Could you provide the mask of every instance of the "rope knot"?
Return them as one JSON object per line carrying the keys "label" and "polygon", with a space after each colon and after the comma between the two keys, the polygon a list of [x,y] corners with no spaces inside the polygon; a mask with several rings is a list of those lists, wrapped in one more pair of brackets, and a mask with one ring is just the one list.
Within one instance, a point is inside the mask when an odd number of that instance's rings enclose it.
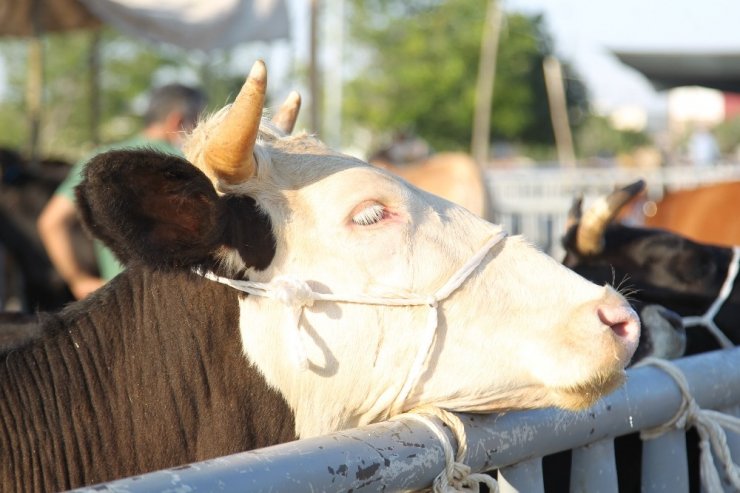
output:
{"label": "rope knot", "polygon": [[310,307],[313,305],[315,299],[314,292],[305,281],[289,276],[278,276],[272,282],[272,288],[275,299],[289,306]]}
{"label": "rope knot", "polygon": [[[445,469],[436,476],[431,489],[431,493],[456,493],[460,492],[479,493],[481,484],[485,484],[491,493],[499,493],[498,484],[494,478],[486,474],[472,473],[470,467],[464,463],[467,452],[467,438],[463,423],[457,416],[450,412],[434,406],[424,406],[412,410],[407,413],[395,416],[391,419],[399,419],[410,418],[425,425],[438,439],[442,446],[445,457]],[[451,443],[443,429],[430,418],[435,416],[451,429],[458,443],[458,450],[455,454]]]}
{"label": "rope knot", "polygon": [[641,432],[641,439],[652,439],[671,429],[687,429],[694,426],[700,437],[700,465],[701,479],[704,491],[723,491],[722,483],[719,475],[718,468],[724,469],[726,479],[736,491],[740,491],[740,467],[733,462],[726,438],[725,428],[735,432],[740,432],[740,418],[728,415],[707,409],[702,409],[691,394],[688,381],[679,368],[668,361],[652,357],[648,357],[639,362],[635,367],[653,365],[667,373],[677,383],[682,395],[682,403],[673,418],[663,425],[652,429],[646,429]]}

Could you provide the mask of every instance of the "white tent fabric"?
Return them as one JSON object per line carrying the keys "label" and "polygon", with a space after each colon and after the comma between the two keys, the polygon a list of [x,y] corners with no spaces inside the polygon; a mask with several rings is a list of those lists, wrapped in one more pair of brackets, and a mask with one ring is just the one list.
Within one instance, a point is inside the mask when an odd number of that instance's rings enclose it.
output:
{"label": "white tent fabric", "polygon": [[290,32],[286,0],[80,0],[84,5],[104,22],[132,36],[173,44],[188,49],[208,50],[227,47],[250,41],[269,41],[288,37]]}

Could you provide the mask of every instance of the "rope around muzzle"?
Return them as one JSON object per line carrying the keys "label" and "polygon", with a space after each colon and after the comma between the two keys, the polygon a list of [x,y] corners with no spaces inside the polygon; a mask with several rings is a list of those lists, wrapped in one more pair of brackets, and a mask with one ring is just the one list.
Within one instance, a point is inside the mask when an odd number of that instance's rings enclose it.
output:
{"label": "rope around muzzle", "polygon": [[717,469],[714,459],[715,453],[719,463],[724,470],[726,477],[736,491],[740,491],[740,466],[733,463],[724,428],[740,434],[740,418],[721,413],[713,410],[701,409],[691,394],[687,380],[679,368],[667,360],[652,357],[648,357],[635,364],[634,368],[650,365],[657,367],[669,375],[677,383],[682,395],[682,402],[676,414],[666,423],[657,427],[641,431],[641,439],[650,439],[655,438],[669,431],[680,429],[696,428],[700,441],[700,465],[701,479],[704,490],[711,493],[724,491]]}
{"label": "rope around muzzle", "polygon": [[[195,271],[206,278],[232,287],[249,294],[274,299],[284,304],[288,310],[288,319],[283,328],[287,340],[292,340],[293,358],[297,367],[302,370],[308,369],[309,363],[305,348],[301,340],[301,320],[304,308],[313,306],[316,301],[323,301],[392,306],[429,306],[427,320],[418,351],[403,385],[384,417],[392,416],[396,419],[408,418],[421,422],[430,429],[441,442],[445,454],[446,466],[434,481],[433,493],[448,493],[460,491],[478,492],[480,483],[487,484],[492,493],[499,492],[496,481],[490,476],[483,474],[471,474],[470,468],[464,464],[467,448],[467,440],[462,422],[450,412],[434,407],[425,407],[402,414],[408,396],[420,378],[437,332],[439,317],[439,304],[446,299],[467,280],[491,250],[507,236],[506,232],[501,231],[487,240],[481,248],[437,290],[431,295],[399,295],[373,296],[362,294],[339,295],[332,293],[320,293],[313,290],[305,281],[289,276],[280,276],[267,283],[231,279],[218,276],[211,272]],[[443,430],[426,415],[436,416],[452,429],[458,441],[458,453],[453,454],[450,442]]]}
{"label": "rope around muzzle", "polygon": [[373,296],[364,294],[354,294],[342,295],[331,293],[321,293],[313,290],[306,281],[289,276],[279,276],[269,282],[259,282],[230,279],[218,276],[211,272],[195,271],[206,278],[229,286],[252,295],[274,299],[284,304],[287,309],[287,321],[282,327],[287,341],[292,341],[292,355],[295,365],[302,370],[306,370],[309,364],[305,348],[301,339],[301,319],[305,308],[313,306],[315,302],[339,302],[372,305],[397,306],[428,306],[429,310],[425,330],[419,345],[419,349],[406,380],[389,411],[389,416],[402,412],[405,401],[420,376],[436,335],[438,323],[438,305],[447,298],[462,285],[482,262],[492,248],[502,241],[507,235],[505,231],[500,231],[487,240],[481,248],[437,290],[432,295],[421,295],[413,294],[403,295],[393,294]]}
{"label": "rope around muzzle", "polygon": [[728,266],[728,271],[724,282],[715,300],[703,316],[694,316],[682,317],[682,322],[686,327],[695,326],[702,326],[708,329],[718,342],[722,348],[730,348],[736,346],[732,342],[720,329],[717,325],[714,319],[733,289],[735,280],[740,269],[740,246],[734,246],[732,258]]}

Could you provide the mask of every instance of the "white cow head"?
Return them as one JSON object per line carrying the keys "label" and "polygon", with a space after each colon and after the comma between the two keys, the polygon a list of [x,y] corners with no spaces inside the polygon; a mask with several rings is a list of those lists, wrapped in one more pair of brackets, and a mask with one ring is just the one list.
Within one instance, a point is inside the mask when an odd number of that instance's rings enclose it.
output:
{"label": "white cow head", "polygon": [[[494,244],[459,288],[439,304],[433,340],[425,344],[431,306],[389,306],[319,300],[301,309],[276,299],[257,296],[240,297],[241,327],[245,355],[285,397],[296,414],[297,433],[303,437],[370,422],[427,403],[450,409],[481,412],[555,405],[570,409],[584,408],[619,385],[638,340],[639,322],[623,298],[609,287],[593,285],[517,237],[507,237]],[[308,135],[288,136],[277,126],[261,121],[266,83],[265,67],[258,61],[235,102],[196,128],[185,149],[188,159],[208,175],[220,193],[250,196],[270,219],[276,247],[271,263],[261,270],[249,266],[234,249],[223,247],[220,259],[232,269],[234,278],[245,271],[249,280],[269,283],[284,276],[304,281],[314,292],[339,295],[401,296],[433,294],[502,228],[365,163],[333,151]],[[281,125],[291,129],[300,100],[292,96],[279,115],[290,115]],[[305,351],[306,369],[296,363],[295,351]]]}

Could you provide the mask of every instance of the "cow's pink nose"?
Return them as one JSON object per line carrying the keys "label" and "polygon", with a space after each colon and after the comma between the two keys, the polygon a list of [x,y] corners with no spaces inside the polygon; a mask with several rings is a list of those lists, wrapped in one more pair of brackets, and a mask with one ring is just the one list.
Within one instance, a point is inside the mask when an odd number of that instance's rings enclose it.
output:
{"label": "cow's pink nose", "polygon": [[623,305],[613,305],[603,304],[596,309],[601,322],[610,327],[616,335],[625,340],[628,345],[636,345],[640,334],[640,322],[635,313],[629,306]]}

